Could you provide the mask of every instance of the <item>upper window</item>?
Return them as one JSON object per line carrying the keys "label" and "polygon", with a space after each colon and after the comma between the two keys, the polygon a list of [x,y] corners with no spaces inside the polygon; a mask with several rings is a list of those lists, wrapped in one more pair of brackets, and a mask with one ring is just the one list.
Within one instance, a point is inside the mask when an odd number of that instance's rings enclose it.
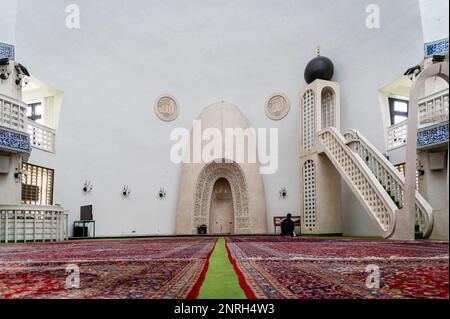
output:
{"label": "upper window", "polygon": [[43,124],[43,106],[42,102],[38,102],[29,103],[28,105],[27,112],[27,117],[31,120],[37,123],[42,124]]}
{"label": "upper window", "polygon": [[407,120],[408,116],[409,108],[409,102],[405,100],[397,99],[393,98],[389,98],[390,115],[391,119],[391,125],[394,125],[404,121]]}

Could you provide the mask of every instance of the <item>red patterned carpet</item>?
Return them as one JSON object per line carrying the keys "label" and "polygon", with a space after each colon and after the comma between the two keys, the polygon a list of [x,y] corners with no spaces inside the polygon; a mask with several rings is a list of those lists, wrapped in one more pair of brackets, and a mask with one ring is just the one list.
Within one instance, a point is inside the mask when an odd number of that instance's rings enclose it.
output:
{"label": "red patterned carpet", "polygon": [[[376,240],[283,238],[282,237],[234,237],[226,239],[228,248],[248,295],[256,298],[333,299],[366,298],[448,298],[448,244],[423,241],[413,243]],[[113,240],[36,244],[0,245],[0,298],[70,298],[110,298],[143,299],[166,298],[181,299],[191,297],[204,273],[206,261],[214,246],[216,238],[200,237],[185,238],[158,238],[137,240]],[[71,264],[77,265],[80,270],[80,289],[66,289],[66,267]],[[367,265],[377,265],[380,270],[380,290],[366,288]]]}
{"label": "red patterned carpet", "polygon": [[[380,298],[386,299],[403,298],[449,298],[448,287],[449,282],[448,255],[449,244],[422,241],[411,243],[394,241],[342,239],[316,239],[269,237],[234,237],[227,239],[229,251],[245,283],[243,285],[257,298],[282,299],[286,298],[301,299],[335,299]],[[368,289],[365,282],[370,273],[365,273],[368,265],[378,265],[380,273],[380,289]]]}
{"label": "red patterned carpet", "polygon": [[[197,238],[161,238],[137,240],[120,240],[34,244],[0,245],[0,298],[68,298],[72,299],[109,298],[144,299],[164,298],[177,299],[187,298],[202,274],[206,261],[214,246],[215,238],[195,237]],[[70,264],[78,265],[80,272],[80,289],[66,289],[66,267]]]}

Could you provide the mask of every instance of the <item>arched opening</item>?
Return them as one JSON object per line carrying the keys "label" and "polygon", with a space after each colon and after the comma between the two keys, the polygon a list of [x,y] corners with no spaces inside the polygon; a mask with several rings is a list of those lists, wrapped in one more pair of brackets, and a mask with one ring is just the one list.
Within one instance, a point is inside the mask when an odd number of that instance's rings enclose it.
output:
{"label": "arched opening", "polygon": [[211,198],[210,211],[210,217],[209,224],[210,234],[234,234],[234,215],[233,196],[230,184],[226,178],[219,178],[214,184]]}
{"label": "arched opening", "polygon": [[225,234],[250,233],[251,228],[248,204],[248,195],[246,178],[241,168],[237,163],[221,162],[213,162],[208,164],[204,167],[199,175],[196,185],[193,212],[193,234],[197,233],[197,228],[203,225],[208,226],[208,234]]}
{"label": "arched opening", "polygon": [[322,91],[321,96],[321,121],[322,129],[325,129],[330,127],[334,127],[336,126],[335,117],[335,94],[333,89],[329,87],[325,87]]}

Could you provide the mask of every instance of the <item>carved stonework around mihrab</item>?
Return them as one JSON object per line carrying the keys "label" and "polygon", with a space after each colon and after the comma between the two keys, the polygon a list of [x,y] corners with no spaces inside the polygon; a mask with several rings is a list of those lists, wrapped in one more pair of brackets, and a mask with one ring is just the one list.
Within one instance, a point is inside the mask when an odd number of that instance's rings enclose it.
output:
{"label": "carved stonework around mihrab", "polygon": [[247,186],[245,176],[239,165],[235,163],[217,163],[213,162],[205,166],[199,176],[196,185],[192,218],[193,218],[193,233],[197,233],[197,227],[203,225],[209,225],[209,217],[212,193],[214,185],[218,179],[223,178],[227,179],[231,187],[235,220],[235,233],[248,233],[251,227],[248,204],[248,197]]}

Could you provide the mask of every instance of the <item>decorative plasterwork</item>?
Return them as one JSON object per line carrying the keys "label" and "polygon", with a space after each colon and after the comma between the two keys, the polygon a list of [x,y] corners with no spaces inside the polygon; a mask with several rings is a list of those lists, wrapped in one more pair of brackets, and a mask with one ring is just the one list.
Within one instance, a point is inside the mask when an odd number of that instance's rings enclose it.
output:
{"label": "decorative plasterwork", "polygon": [[167,94],[163,95],[162,95],[157,98],[155,103],[154,108],[155,113],[158,117],[160,120],[168,122],[173,121],[178,117],[180,110],[179,105],[177,101],[173,96]]}
{"label": "decorative plasterwork", "polygon": [[194,203],[192,216],[193,220],[193,226],[192,233],[196,235],[198,226],[205,225],[209,225],[210,207],[213,188],[217,180],[224,177],[230,184],[233,198],[235,234],[250,233],[251,228],[248,203],[248,196],[247,185],[244,173],[239,165],[235,163],[220,163],[212,162],[204,167],[199,175],[196,185],[194,196]]}
{"label": "decorative plasterwork", "polygon": [[8,150],[18,152],[27,153],[31,153],[30,141],[30,137],[28,134],[14,131],[12,130],[0,128],[0,149]]}
{"label": "decorative plasterwork", "polygon": [[265,109],[266,114],[269,119],[276,120],[280,120],[287,116],[290,110],[290,104],[289,99],[286,94],[282,93],[276,93],[271,95],[266,102]]}

